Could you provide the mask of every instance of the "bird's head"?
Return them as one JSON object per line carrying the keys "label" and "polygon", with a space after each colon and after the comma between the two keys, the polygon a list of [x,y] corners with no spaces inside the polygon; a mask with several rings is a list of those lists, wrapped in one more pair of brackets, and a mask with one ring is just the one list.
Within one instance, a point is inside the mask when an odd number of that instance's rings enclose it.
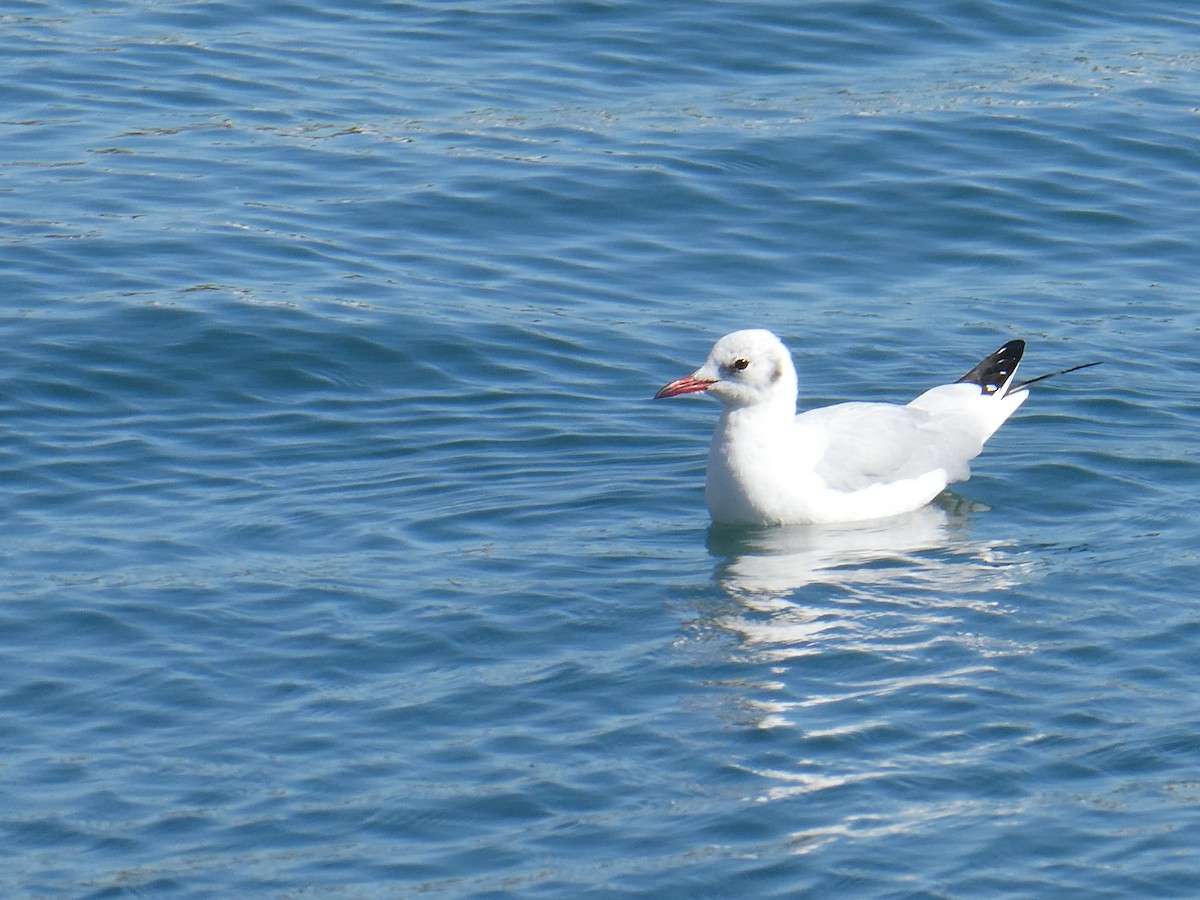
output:
{"label": "bird's head", "polygon": [[733,409],[769,403],[795,404],[797,383],[796,372],[789,351],[773,333],[759,329],[736,331],[723,337],[713,347],[705,363],[691,375],[667,384],[656,393],[655,399],[677,396],[690,393],[707,392],[717,397],[728,408]]}

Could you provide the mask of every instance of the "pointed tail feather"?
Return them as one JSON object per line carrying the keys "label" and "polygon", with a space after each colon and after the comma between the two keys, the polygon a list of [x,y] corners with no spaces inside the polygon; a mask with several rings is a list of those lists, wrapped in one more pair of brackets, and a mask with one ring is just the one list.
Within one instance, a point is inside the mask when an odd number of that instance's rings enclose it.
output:
{"label": "pointed tail feather", "polygon": [[971,370],[959,379],[957,383],[969,383],[978,385],[984,394],[1003,396],[1009,392],[1010,386],[1025,349],[1025,342],[1020,339],[1015,339],[1005,344],[983,360]]}
{"label": "pointed tail feather", "polygon": [[1013,386],[1013,390],[1023,389],[1034,383],[1047,379],[1101,364],[1104,361],[1095,361],[1074,366],[1061,370],[1045,374],[1020,382]]}

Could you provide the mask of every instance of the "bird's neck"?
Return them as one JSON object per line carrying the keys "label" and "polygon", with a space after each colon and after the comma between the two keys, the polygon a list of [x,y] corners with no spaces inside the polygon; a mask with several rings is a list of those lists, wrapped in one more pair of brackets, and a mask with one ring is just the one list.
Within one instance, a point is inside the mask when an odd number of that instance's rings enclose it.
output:
{"label": "bird's neck", "polygon": [[724,409],[713,436],[714,445],[726,447],[726,452],[736,455],[742,452],[750,452],[757,455],[767,452],[781,452],[791,443],[794,430],[795,414],[795,402],[778,401]]}
{"label": "bird's neck", "polygon": [[796,415],[796,402],[794,398],[781,397],[781,398],[755,404],[723,409],[719,426],[723,429],[748,429],[754,431],[782,428],[790,428]]}

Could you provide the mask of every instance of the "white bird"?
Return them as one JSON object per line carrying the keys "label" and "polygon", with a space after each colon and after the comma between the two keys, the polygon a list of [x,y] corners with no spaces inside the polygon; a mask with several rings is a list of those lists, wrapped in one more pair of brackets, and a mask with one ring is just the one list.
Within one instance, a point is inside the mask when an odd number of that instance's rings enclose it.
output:
{"label": "white bird", "polygon": [[[790,352],[774,333],[758,329],[738,331],[717,340],[704,364],[690,376],[668,383],[655,394],[655,399],[706,391],[725,405],[709,449],[705,495],[714,522],[757,525],[842,523],[887,517],[919,509],[934,499],[949,483],[968,479],[970,462],[997,429],[1028,397],[1026,386],[1051,375],[1013,383],[1026,344],[1021,340],[1010,340],[956,382],[930,389],[905,406],[867,402],[843,403],[796,414],[797,376]],[[1090,363],[1050,374],[1060,374],[1097,363]]]}

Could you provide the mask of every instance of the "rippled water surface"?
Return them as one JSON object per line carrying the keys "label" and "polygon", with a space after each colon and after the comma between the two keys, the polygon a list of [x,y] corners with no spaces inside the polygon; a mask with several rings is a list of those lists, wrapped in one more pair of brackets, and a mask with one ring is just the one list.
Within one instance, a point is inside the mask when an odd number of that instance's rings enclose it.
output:
{"label": "rippled water surface", "polygon": [[[1200,17],[1189,2],[1060,2],[321,3],[0,3],[0,213],[3,559],[0,569],[0,894],[15,897],[1193,897],[1200,893],[1200,561],[1200,398]],[[658,385],[694,370],[717,335],[741,326],[775,329],[795,351],[805,404],[909,397],[960,374],[1009,337],[1026,337],[1029,375],[1099,358],[1105,365],[1046,383],[993,440],[958,494],[904,518],[850,528],[709,529],[702,493],[705,448],[717,412],[711,400],[649,401]]]}

